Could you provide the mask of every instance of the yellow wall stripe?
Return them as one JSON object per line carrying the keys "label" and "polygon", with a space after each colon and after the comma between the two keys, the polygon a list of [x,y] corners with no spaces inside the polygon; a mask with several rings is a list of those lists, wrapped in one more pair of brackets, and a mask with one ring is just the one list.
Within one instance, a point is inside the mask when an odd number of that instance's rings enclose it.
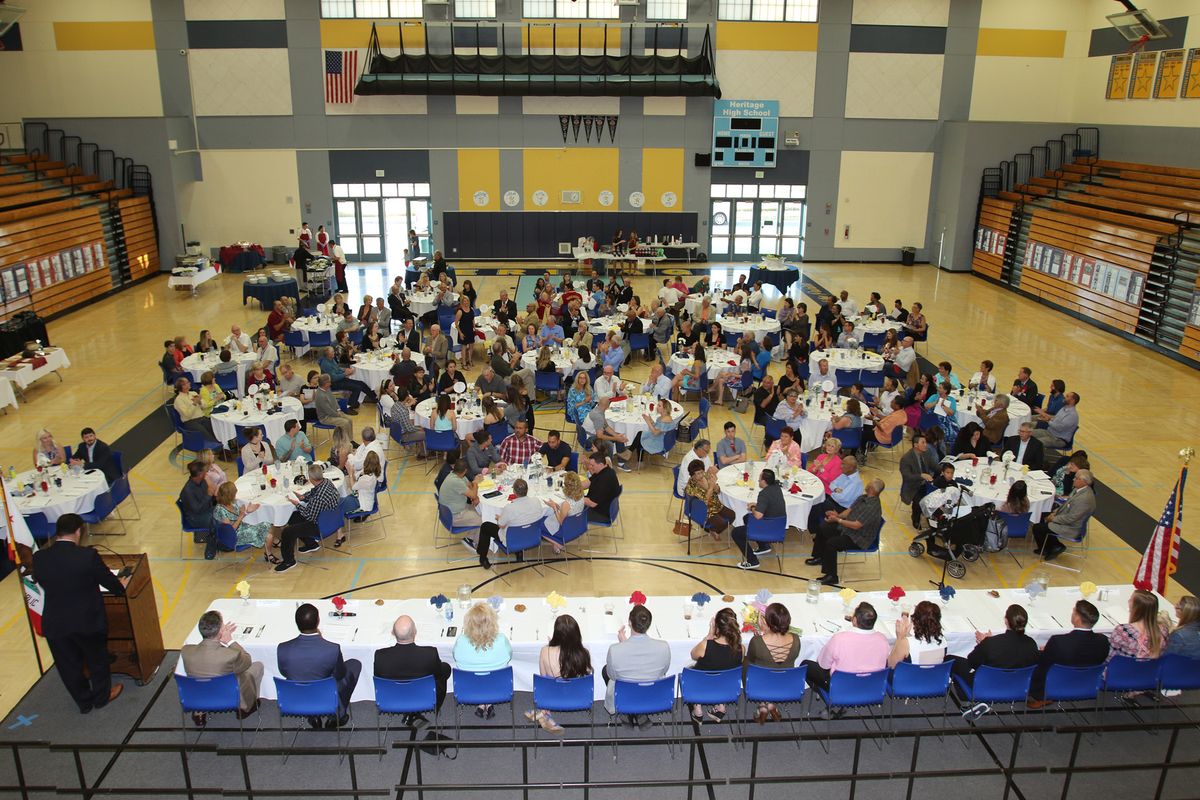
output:
{"label": "yellow wall stripe", "polygon": [[57,51],[140,50],[155,50],[155,43],[152,21],[113,21],[111,22],[54,22],[53,26]]}
{"label": "yellow wall stripe", "polygon": [[[527,149],[523,151],[524,209],[536,211],[591,211],[606,210],[599,202],[600,191],[607,190],[617,194],[619,187],[619,150],[615,148],[591,148],[578,147],[558,150]],[[561,201],[561,191],[581,191],[581,203],[564,205]],[[533,194],[539,190],[545,191],[548,196],[547,204],[541,208],[532,202]]]}
{"label": "yellow wall stripe", "polygon": [[622,28],[616,23],[607,27],[597,27],[594,21],[584,23],[581,30],[579,21],[555,20],[553,29],[543,19],[522,27],[522,47],[536,49],[555,49],[569,52],[579,48],[581,42],[584,49],[600,50],[606,47],[610,50],[619,50],[622,46]]}
{"label": "yellow wall stripe", "polygon": [[[677,148],[645,148],[642,152],[642,190],[645,196],[643,210],[666,211],[682,211],[683,182],[685,158],[685,150]],[[677,198],[675,206],[669,208],[663,206],[661,200],[662,194],[667,191],[674,192]]]}
{"label": "yellow wall stripe", "polygon": [[[500,162],[498,149],[460,149],[458,155],[459,211],[492,211],[500,209]],[[482,206],[476,204],[474,198],[475,193],[480,190],[488,192],[489,202]]]}
{"label": "yellow wall stripe", "polygon": [[[372,24],[376,22],[381,48],[400,49],[401,39],[401,26],[399,20],[339,19],[324,19],[320,21],[321,43],[323,48],[366,49],[369,44]],[[405,50],[425,50],[424,28],[420,25],[403,25],[403,41]]]}
{"label": "yellow wall stripe", "polygon": [[1005,28],[980,28],[978,36],[977,55],[990,56],[1060,58],[1064,57],[1067,31],[1059,30],[1011,29]]}
{"label": "yellow wall stripe", "polygon": [[716,49],[723,50],[789,51],[804,52],[815,52],[817,48],[819,26],[813,23],[739,22],[719,21],[716,27]]}

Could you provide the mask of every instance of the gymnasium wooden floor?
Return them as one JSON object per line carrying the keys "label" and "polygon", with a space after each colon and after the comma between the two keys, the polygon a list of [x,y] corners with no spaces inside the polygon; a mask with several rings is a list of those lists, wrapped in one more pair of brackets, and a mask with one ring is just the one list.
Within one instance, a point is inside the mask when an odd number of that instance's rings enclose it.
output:
{"label": "gymnasium wooden floor", "polygon": [[[970,375],[983,357],[993,360],[1001,384],[1029,365],[1042,388],[1057,376],[1081,396],[1082,425],[1076,444],[1089,452],[1097,478],[1156,519],[1177,476],[1179,448],[1195,444],[1200,373],[965,274],[942,273],[930,266],[805,264],[806,275],[830,290],[848,289],[859,301],[878,290],[889,304],[896,297],[924,302],[932,333],[927,355],[932,361],[949,360],[959,375]],[[229,569],[227,559],[207,563],[189,538],[180,560],[178,518],[173,502],[185,478],[168,439],[132,470],[132,486],[142,514],[123,537],[103,537],[99,542],[118,551],[149,553],[166,647],[176,648],[214,597],[231,596],[238,580],[248,580],[256,597],[314,597],[353,593],[365,599],[451,594],[462,582],[478,586],[494,577],[476,566],[473,558],[446,565],[446,553],[466,559],[467,550],[435,551],[431,546],[434,505],[424,463],[392,461],[389,478],[396,514],[385,521],[387,538],[346,555],[323,552],[315,563],[275,576],[260,558]],[[197,298],[168,289],[163,276],[50,323],[51,341],[66,348],[72,363],[61,384],[51,376],[28,390],[28,402],[0,419],[0,464],[28,468],[37,430],[47,426],[62,444],[76,444],[80,427],[90,425],[109,443],[157,410],[163,400],[157,365],[163,340],[181,334],[193,342],[202,327],[224,336],[233,323],[253,332],[266,318],[256,304],[241,306],[242,276],[226,274],[204,285]],[[544,595],[554,588],[567,595],[627,594],[637,588],[648,594],[690,594],[698,590],[751,593],[764,586],[775,591],[799,591],[817,570],[803,566],[810,540],[789,540],[782,576],[770,558],[758,572],[739,571],[735,550],[701,545],[690,558],[671,534],[667,513],[670,471],[649,467],[639,474],[622,475],[624,535],[617,557],[574,564],[570,578],[522,571],[508,588],[494,580],[487,593]],[[898,475],[887,456],[872,458],[863,476],[884,478],[883,580],[853,584],[860,590],[923,585],[938,573],[938,563],[906,555],[912,532],[906,507],[893,512]],[[6,713],[37,677],[16,580],[8,579],[0,593],[0,711]],[[1104,526],[1092,522],[1090,554],[1082,574],[1048,569],[1053,584],[1129,582],[1140,555]],[[1006,556],[972,565],[962,587],[1021,586],[1038,569],[1036,560],[1022,557],[1023,569]],[[385,282],[377,267],[350,271],[352,295],[359,301],[363,285],[374,295]],[[490,303],[502,287],[515,288],[516,275],[472,278],[482,300]],[[762,437],[749,431],[751,415],[734,415],[742,436],[755,448]],[[661,281],[643,277],[635,283],[644,299],[654,295]],[[709,430],[717,436],[731,412],[714,408]],[[562,412],[538,413],[538,429],[561,424]],[[874,572],[874,564],[845,568],[843,580]],[[355,431],[374,420],[373,406],[355,419]],[[730,280],[727,265],[714,265],[714,280]],[[626,376],[640,379],[648,369],[639,362]],[[1174,583],[1168,593],[1172,600],[1184,592]]]}

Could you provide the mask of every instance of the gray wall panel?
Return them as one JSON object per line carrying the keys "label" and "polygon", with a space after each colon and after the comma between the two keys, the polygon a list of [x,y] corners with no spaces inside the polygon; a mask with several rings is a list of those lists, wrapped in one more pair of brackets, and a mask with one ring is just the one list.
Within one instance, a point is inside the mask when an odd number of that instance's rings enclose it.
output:
{"label": "gray wall panel", "polygon": [[939,54],[944,52],[946,44],[946,29],[940,27],[892,25],[852,25],[849,42],[850,52]]}

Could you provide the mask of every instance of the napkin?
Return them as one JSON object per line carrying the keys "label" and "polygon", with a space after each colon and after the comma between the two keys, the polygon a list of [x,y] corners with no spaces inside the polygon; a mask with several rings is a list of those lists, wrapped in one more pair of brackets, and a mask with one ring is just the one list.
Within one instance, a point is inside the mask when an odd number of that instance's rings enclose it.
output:
{"label": "napkin", "polygon": [[449,602],[448,598],[444,594],[440,594],[430,597],[430,604],[433,605],[440,610],[442,606]]}
{"label": "napkin", "polygon": [[1032,581],[1024,587],[1026,591],[1031,599],[1036,599],[1037,596],[1044,593],[1044,589],[1040,583],[1036,581]]}
{"label": "napkin", "polygon": [[617,395],[612,398],[611,402],[613,403],[622,402],[627,400],[627,396],[623,395]]}
{"label": "napkin", "polygon": [[516,493],[512,493],[507,496],[507,500],[511,502],[511,501],[515,501],[516,497]]}
{"label": "napkin", "polygon": [[1089,581],[1085,581],[1080,584],[1080,592],[1086,598],[1097,591],[1097,585],[1093,582]]}
{"label": "napkin", "polygon": [[951,586],[945,586],[941,588],[939,593],[942,600],[948,602],[955,596],[956,590]]}
{"label": "napkin", "polygon": [[703,592],[697,592],[691,597],[691,601],[701,607],[711,600],[711,597],[707,594]]}
{"label": "napkin", "polygon": [[889,591],[887,596],[890,601],[897,602],[906,595],[906,593],[903,588],[898,585],[894,585]]}
{"label": "napkin", "polygon": [[737,362],[736,361],[731,359],[726,363],[731,366],[736,366]]}
{"label": "napkin", "polygon": [[644,604],[647,599],[646,595],[638,590],[636,590],[631,593],[629,600],[629,604]]}
{"label": "napkin", "polygon": [[788,493],[793,494],[797,494],[801,491],[796,483],[792,483]]}
{"label": "napkin", "polygon": [[759,603],[765,605],[773,595],[768,589],[762,588],[755,594],[755,600]]}
{"label": "napkin", "polygon": [[857,594],[856,590],[848,587],[839,591],[838,594],[845,604],[849,604]]}

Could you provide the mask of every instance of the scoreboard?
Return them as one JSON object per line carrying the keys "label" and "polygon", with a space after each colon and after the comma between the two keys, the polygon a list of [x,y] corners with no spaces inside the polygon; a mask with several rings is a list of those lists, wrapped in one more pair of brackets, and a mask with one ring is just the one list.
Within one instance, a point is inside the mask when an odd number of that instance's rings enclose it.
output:
{"label": "scoreboard", "polygon": [[779,120],[779,101],[737,100],[719,100],[714,103],[712,167],[775,167]]}

